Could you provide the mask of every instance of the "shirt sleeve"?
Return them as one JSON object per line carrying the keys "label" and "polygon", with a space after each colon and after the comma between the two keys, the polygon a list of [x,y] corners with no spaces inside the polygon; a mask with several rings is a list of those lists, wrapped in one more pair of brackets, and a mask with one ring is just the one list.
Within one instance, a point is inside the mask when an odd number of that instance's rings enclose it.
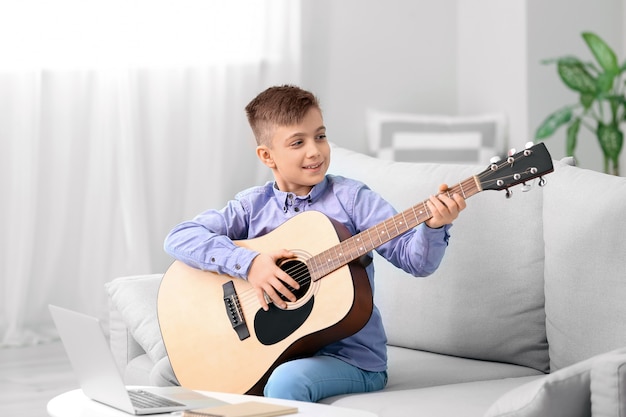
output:
{"label": "shirt sleeve", "polygon": [[233,241],[247,238],[247,214],[240,202],[233,200],[222,210],[208,210],[200,214],[193,219],[179,224],[167,236],[164,243],[164,249],[172,257],[190,266],[200,269],[241,278],[246,278],[251,264],[258,252],[237,246]]}
{"label": "shirt sleeve", "polygon": [[[415,228],[399,236],[380,246],[376,249],[378,253],[394,265],[415,276],[422,277],[430,275],[439,267],[448,245],[450,224],[437,229],[433,229],[422,223]],[[364,186],[355,196],[354,209],[354,217],[358,223],[357,227],[362,231],[374,226],[394,216],[397,212],[390,204],[375,192]]]}

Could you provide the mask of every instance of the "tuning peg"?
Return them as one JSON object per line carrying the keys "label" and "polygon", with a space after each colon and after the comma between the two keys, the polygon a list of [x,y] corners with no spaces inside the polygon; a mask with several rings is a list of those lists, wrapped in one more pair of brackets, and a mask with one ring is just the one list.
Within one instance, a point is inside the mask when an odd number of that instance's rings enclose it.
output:
{"label": "tuning peg", "polygon": [[509,199],[512,197],[512,192],[511,190],[507,188],[506,191],[505,196],[508,200]]}
{"label": "tuning peg", "polygon": [[492,156],[494,157],[490,158],[489,162],[492,164],[494,164],[498,163],[501,159],[501,157],[497,156]]}
{"label": "tuning peg", "polygon": [[529,149],[533,147],[534,145],[535,144],[531,141],[527,142],[525,145],[525,149]]}
{"label": "tuning peg", "polygon": [[542,177],[540,177],[539,180],[538,184],[541,188],[542,187],[546,185],[546,180]]}
{"label": "tuning peg", "polygon": [[532,189],[532,185],[525,183],[524,182],[521,188],[522,192],[527,192],[531,190]]}
{"label": "tuning peg", "polygon": [[507,163],[511,164],[512,166],[515,161],[515,158],[512,156],[516,154],[516,152],[517,152],[515,148],[513,148],[509,150],[508,154]]}

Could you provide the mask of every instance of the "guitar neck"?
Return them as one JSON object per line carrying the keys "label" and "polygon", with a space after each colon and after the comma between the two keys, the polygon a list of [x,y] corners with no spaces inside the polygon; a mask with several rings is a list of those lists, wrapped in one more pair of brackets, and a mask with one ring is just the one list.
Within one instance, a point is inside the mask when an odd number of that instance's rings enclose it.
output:
{"label": "guitar neck", "polygon": [[[425,200],[366,230],[351,237],[311,258],[307,262],[312,280],[317,281],[328,274],[371,251],[377,247],[414,228],[432,217],[431,213]],[[475,175],[444,191],[449,195],[460,194],[466,199],[482,191],[481,185]]]}

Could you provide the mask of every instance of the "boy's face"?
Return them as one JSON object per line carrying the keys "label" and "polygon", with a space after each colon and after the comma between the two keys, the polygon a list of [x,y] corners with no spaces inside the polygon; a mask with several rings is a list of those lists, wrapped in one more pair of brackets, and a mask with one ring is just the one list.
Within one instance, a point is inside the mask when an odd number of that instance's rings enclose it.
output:
{"label": "boy's face", "polygon": [[290,126],[275,126],[271,139],[271,147],[261,145],[257,147],[257,154],[263,163],[272,169],[277,185],[281,191],[288,192],[303,196],[308,194],[313,186],[322,181],[330,164],[330,147],[326,137],[326,131],[320,111],[316,108],[311,108],[306,114],[301,123]]}

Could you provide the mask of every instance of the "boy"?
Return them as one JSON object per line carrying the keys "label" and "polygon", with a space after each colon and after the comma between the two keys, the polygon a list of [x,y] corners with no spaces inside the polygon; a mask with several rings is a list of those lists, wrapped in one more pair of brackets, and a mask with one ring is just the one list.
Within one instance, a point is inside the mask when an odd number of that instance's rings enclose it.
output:
{"label": "boy", "polygon": [[[268,309],[268,298],[279,307],[287,307],[280,294],[292,301],[297,301],[285,284],[298,289],[298,283],[276,265],[279,260],[295,256],[286,250],[269,253],[258,253],[235,245],[232,241],[254,238],[266,234],[301,211],[316,210],[345,225],[353,235],[382,222],[397,213],[391,205],[361,182],[326,174],[330,161],[330,149],[319,103],[311,93],[294,86],[268,87],[246,106],[247,117],[258,144],[256,152],[260,160],[272,170],[275,181],[241,192],[221,210],[209,210],[174,228],[165,241],[165,250],[175,258],[193,267],[245,279],[252,285],[263,308]],[[282,364],[273,371],[264,389],[264,396],[314,402],[333,395],[380,390],[386,385],[386,338],[379,310],[375,306],[367,324],[356,334],[326,346],[312,357],[293,360]],[[447,246],[449,225],[465,207],[465,200],[459,195],[431,196],[427,204],[433,216],[423,224],[388,242],[376,249],[381,255],[398,267],[416,276],[427,276],[437,269]],[[373,266],[370,262],[366,269],[371,284],[373,284]]]}

